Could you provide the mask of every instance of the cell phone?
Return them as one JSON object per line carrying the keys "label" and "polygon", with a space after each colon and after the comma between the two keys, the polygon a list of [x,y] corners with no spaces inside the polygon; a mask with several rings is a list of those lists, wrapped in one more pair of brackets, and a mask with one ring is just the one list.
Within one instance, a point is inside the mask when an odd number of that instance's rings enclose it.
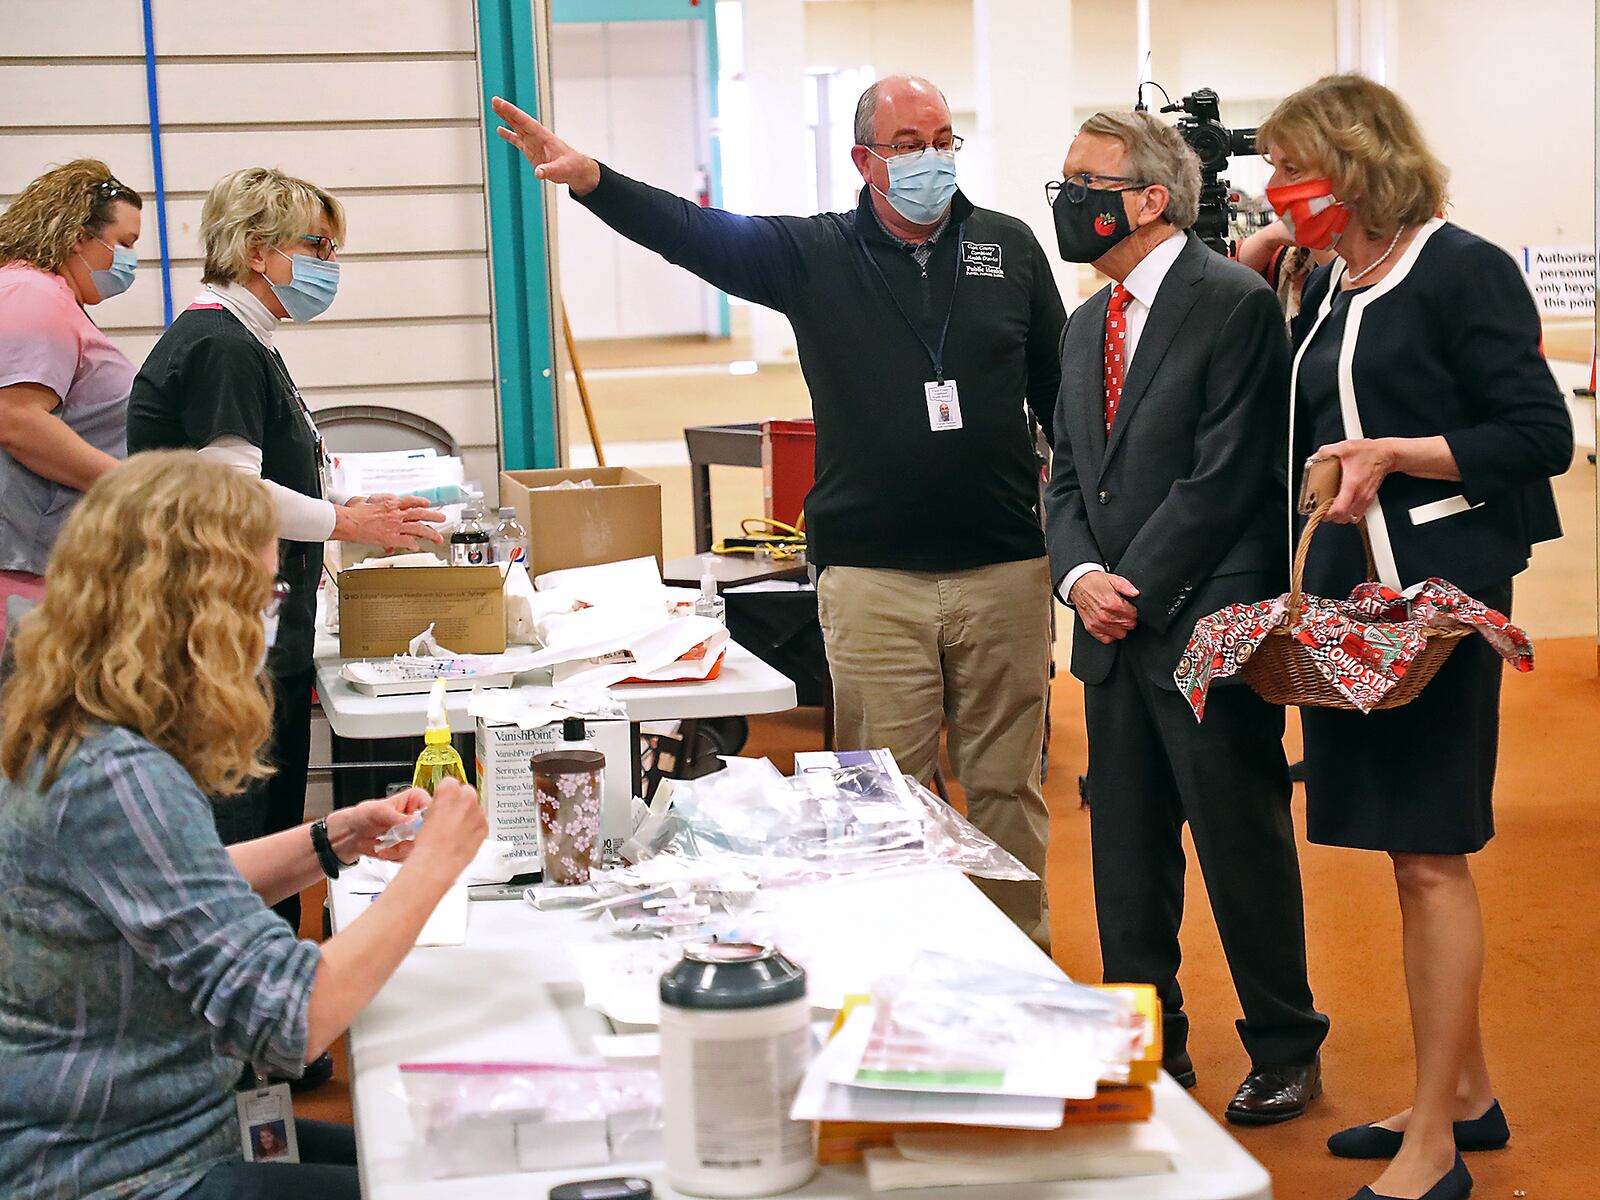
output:
{"label": "cell phone", "polygon": [[469,900],[477,901],[502,900],[519,900],[527,888],[542,881],[542,871],[536,870],[518,874],[505,882],[471,885],[467,888]]}
{"label": "cell phone", "polygon": [[1337,497],[1342,481],[1342,463],[1337,457],[1308,459],[1304,467],[1300,488],[1298,511],[1300,515],[1309,516],[1324,501]]}
{"label": "cell phone", "polygon": [[651,1200],[653,1189],[649,1180],[635,1177],[620,1177],[574,1181],[557,1185],[549,1191],[549,1200]]}

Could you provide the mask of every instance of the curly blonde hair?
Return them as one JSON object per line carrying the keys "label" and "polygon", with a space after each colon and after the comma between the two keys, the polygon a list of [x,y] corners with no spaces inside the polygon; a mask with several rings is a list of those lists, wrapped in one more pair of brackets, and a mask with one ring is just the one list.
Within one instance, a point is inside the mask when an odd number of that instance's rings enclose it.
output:
{"label": "curly blonde hair", "polygon": [[1258,146],[1274,146],[1311,172],[1324,174],[1331,182],[1333,194],[1350,209],[1353,218],[1369,236],[1382,236],[1402,225],[1421,223],[1443,213],[1447,202],[1448,170],[1429,148],[1411,111],[1394,91],[1356,73],[1326,76],[1284,99],[1257,129]]}
{"label": "curly blonde hair", "polygon": [[265,488],[243,472],[184,450],[138,454],[91,486],[69,516],[47,566],[45,598],[12,632],[17,667],[0,700],[0,774],[19,784],[42,759],[41,790],[51,786],[68,758],[95,722],[131,729],[174,757],[209,796],[233,795],[271,772],[258,755],[271,729],[271,694],[258,670],[266,645],[261,613],[271,600],[275,572],[261,556],[275,536],[275,520]]}
{"label": "curly blonde hair", "polygon": [[0,264],[21,260],[47,271],[56,271],[65,263],[85,230],[97,237],[112,220],[114,206],[121,201],[142,209],[142,197],[115,179],[105,162],[84,158],[54,168],[30,182],[0,216]]}
{"label": "curly blonde hair", "polygon": [[317,186],[273,168],[254,167],[237,170],[222,177],[213,185],[202,206],[200,233],[205,253],[202,283],[245,283],[250,277],[249,254],[258,248],[280,246],[313,231],[319,214],[325,218],[334,241],[342,244],[345,236],[345,211],[337,199]]}

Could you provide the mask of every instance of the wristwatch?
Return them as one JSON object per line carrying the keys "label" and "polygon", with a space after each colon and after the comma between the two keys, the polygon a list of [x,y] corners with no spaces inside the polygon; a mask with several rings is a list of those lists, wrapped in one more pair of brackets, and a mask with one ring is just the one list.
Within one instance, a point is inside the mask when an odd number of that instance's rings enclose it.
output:
{"label": "wristwatch", "polygon": [[319,818],[310,825],[310,834],[312,845],[322,871],[329,880],[338,879],[342,866],[351,864],[343,864],[334,851],[328,831],[326,818]]}

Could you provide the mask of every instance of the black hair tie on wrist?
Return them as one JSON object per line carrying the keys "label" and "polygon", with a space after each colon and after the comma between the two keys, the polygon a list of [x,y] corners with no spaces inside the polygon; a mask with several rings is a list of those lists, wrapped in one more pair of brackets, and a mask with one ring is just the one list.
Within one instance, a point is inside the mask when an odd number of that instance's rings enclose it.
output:
{"label": "black hair tie on wrist", "polygon": [[310,825],[310,833],[312,845],[322,871],[329,880],[336,880],[339,876],[342,864],[333,850],[327,828],[326,818],[320,818]]}

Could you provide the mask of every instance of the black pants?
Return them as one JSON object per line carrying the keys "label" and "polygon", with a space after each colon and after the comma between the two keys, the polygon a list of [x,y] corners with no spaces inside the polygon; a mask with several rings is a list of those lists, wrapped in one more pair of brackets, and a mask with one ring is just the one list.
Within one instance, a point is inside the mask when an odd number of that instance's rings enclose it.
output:
{"label": "black pants", "polygon": [[[310,736],[310,709],[315,676],[314,668],[273,677],[274,709],[272,733],[266,757],[275,770],[275,775],[254,785],[244,794],[219,801],[215,809],[217,828],[224,844],[233,844],[295,827],[303,823]],[[300,898],[295,894],[273,907],[297,932],[300,918]]]}
{"label": "black pants", "polygon": [[1266,704],[1244,685],[1222,686],[1211,690],[1202,726],[1177,692],[1159,686],[1132,646],[1124,646],[1104,683],[1085,686],[1094,886],[1105,981],[1149,983],[1158,989],[1167,1018],[1167,1053],[1184,1050],[1187,1028],[1178,976],[1186,862],[1181,829],[1187,820],[1244,1018],[1237,1026],[1241,1040],[1255,1065],[1300,1064],[1313,1058],[1327,1033],[1328,1019],[1315,1010],[1307,978],[1302,891],[1290,804],[1290,786],[1282,745],[1284,710]]}
{"label": "black pants", "polygon": [[353,1129],[349,1126],[297,1118],[295,1125],[300,1164],[228,1162],[211,1168],[196,1188],[185,1194],[187,1200],[361,1200]]}

